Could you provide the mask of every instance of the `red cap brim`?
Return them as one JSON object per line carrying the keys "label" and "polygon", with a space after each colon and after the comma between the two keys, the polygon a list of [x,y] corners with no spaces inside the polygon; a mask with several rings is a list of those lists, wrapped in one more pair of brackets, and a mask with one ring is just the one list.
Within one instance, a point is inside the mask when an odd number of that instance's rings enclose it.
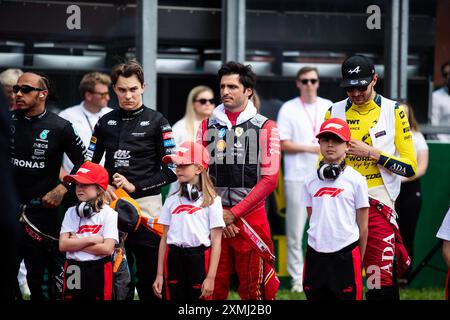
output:
{"label": "red cap brim", "polygon": [[320,133],[316,135],[316,138],[320,138],[320,136],[326,133],[330,133],[335,135],[339,137],[342,140],[346,142],[350,141],[350,139],[339,133],[335,131],[331,130],[328,130],[326,129],[320,132]]}
{"label": "red cap brim", "polygon": [[192,164],[193,162],[189,159],[184,158],[174,154],[172,155],[167,155],[162,158],[163,163],[166,164],[172,163],[177,164]]}
{"label": "red cap brim", "polygon": [[68,175],[63,178],[64,183],[65,182],[71,183],[88,184],[96,184],[96,182],[89,179],[83,176],[73,175]]}

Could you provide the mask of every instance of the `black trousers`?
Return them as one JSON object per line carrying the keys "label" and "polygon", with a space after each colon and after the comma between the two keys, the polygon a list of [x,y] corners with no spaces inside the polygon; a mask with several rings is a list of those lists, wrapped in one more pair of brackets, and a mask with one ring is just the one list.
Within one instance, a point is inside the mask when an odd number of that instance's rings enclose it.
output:
{"label": "black trousers", "polygon": [[[17,262],[17,272],[20,265],[20,262],[23,257],[27,273],[27,281],[31,294],[31,300],[45,300],[49,299],[53,300],[62,298],[63,280],[63,269],[65,258],[58,248],[58,242],[49,240],[39,242],[31,237],[24,231],[21,236],[20,256]],[[48,289],[47,295],[43,290],[44,280],[46,269],[48,276],[47,281],[45,284]]]}
{"label": "black trousers", "polygon": [[209,263],[209,257],[210,249],[204,246],[188,248],[183,248],[173,245],[169,245],[167,250],[165,264],[165,277],[164,281],[166,289],[166,300],[181,300],[192,301],[199,300],[202,284],[206,276]]}
{"label": "black trousers", "polygon": [[357,241],[356,242],[336,252],[328,253],[317,252],[308,245],[305,260],[303,286],[305,294],[308,300],[362,300],[362,262],[360,253]]}
{"label": "black trousers", "polygon": [[[158,255],[160,238],[151,232],[142,227],[133,234],[129,234],[127,239],[125,242],[126,253],[131,274],[131,291],[134,292],[134,286],[136,287],[140,300],[149,301],[161,301],[154,293],[152,287],[155,280],[157,271]],[[128,298],[133,299],[134,293]]]}
{"label": "black trousers", "polygon": [[104,300],[112,300],[113,282],[113,277],[111,257],[105,257],[101,259],[92,261],[82,261],[82,262],[69,259],[66,262],[64,268],[64,288],[63,292],[64,300],[89,300],[93,301]]}
{"label": "black trousers", "polygon": [[[403,242],[408,253],[412,261],[411,266],[413,265],[414,247],[414,241],[416,228],[422,203],[420,179],[410,182],[402,183],[400,193],[396,201],[395,206],[396,211],[399,217],[398,222]],[[406,276],[411,272],[411,267],[406,275]]]}

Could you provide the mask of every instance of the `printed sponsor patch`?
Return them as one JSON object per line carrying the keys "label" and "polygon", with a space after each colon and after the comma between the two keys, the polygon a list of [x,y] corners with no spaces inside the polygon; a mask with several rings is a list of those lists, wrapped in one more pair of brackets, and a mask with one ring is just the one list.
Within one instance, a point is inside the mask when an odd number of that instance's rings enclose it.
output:
{"label": "printed sponsor patch", "polygon": [[163,125],[165,126],[161,126],[161,131],[163,132],[172,131],[172,129],[170,125]]}
{"label": "printed sponsor patch", "polygon": [[174,139],[170,139],[168,140],[164,140],[163,143],[164,147],[173,147],[175,146],[175,142]]}
{"label": "printed sponsor patch", "polygon": [[225,150],[226,146],[226,142],[223,140],[219,140],[216,145],[216,147],[217,151],[221,152]]}
{"label": "printed sponsor patch", "polygon": [[174,135],[172,131],[168,132],[164,132],[163,135],[163,140],[166,140],[174,138]]}
{"label": "printed sponsor patch", "polygon": [[94,136],[92,136],[90,142],[95,143],[93,144],[97,143],[97,138]]}
{"label": "printed sponsor patch", "polygon": [[172,154],[176,153],[176,149],[174,148],[166,148],[165,151],[166,154]]}
{"label": "printed sponsor patch", "polygon": [[378,138],[382,136],[386,135],[386,131],[384,130],[376,133],[375,134],[375,138]]}
{"label": "printed sponsor patch", "polygon": [[223,128],[219,130],[218,135],[219,138],[222,138],[226,136],[226,130],[227,129]]}
{"label": "printed sponsor patch", "polygon": [[237,137],[239,137],[243,134],[244,130],[243,128],[239,127],[238,127],[235,129],[235,133]]}

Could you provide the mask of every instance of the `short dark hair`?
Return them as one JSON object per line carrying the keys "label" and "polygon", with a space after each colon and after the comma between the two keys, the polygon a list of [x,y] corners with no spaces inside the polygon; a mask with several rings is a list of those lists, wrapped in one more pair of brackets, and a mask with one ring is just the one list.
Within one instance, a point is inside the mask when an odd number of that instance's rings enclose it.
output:
{"label": "short dark hair", "polygon": [[299,79],[300,76],[306,73],[313,71],[315,71],[318,77],[319,77],[319,73],[317,68],[316,67],[306,66],[298,70],[297,74],[296,79]]}
{"label": "short dark hair", "polygon": [[219,82],[223,76],[235,74],[239,75],[239,80],[243,85],[245,89],[249,87],[252,91],[252,94],[248,97],[251,98],[253,94],[253,90],[256,84],[256,74],[252,70],[251,65],[244,65],[240,63],[233,61],[229,61],[222,65],[218,72],[218,76]]}
{"label": "short dark hair", "polygon": [[441,65],[441,73],[443,76],[444,70],[447,66],[450,66],[450,60],[445,62]]}
{"label": "short dark hair", "polygon": [[121,63],[114,66],[111,73],[111,81],[113,85],[115,85],[120,75],[126,78],[136,75],[142,86],[144,83],[144,76],[143,69],[140,63],[135,59],[131,59],[123,63]]}

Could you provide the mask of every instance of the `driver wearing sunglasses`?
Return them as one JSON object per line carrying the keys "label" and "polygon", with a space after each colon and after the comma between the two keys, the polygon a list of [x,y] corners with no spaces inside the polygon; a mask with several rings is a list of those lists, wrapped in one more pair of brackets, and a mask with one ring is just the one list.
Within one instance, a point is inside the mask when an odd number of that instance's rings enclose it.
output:
{"label": "driver wearing sunglasses", "polygon": [[[85,147],[69,121],[63,119],[54,113],[46,109],[46,101],[49,90],[48,80],[43,76],[33,73],[24,73],[18,80],[13,89],[16,94],[16,104],[18,108],[12,112],[11,121],[11,137],[10,154],[14,180],[20,204],[28,204],[33,200],[39,199],[41,204],[36,206],[28,217],[31,222],[42,232],[57,238],[61,227],[61,222],[58,218],[58,208],[68,190],[68,185],[58,181],[63,154],[67,154],[74,165],[74,174],[85,160]],[[64,257],[57,248],[37,237],[25,226],[21,226],[20,250],[17,263],[24,258],[27,271],[27,280],[31,293],[31,300],[42,300],[46,295],[43,289],[45,269],[50,271],[47,280],[48,295],[52,300],[59,296],[57,289],[62,288],[62,279],[58,276],[63,272]],[[19,269],[19,262],[16,266],[16,275]]]}
{"label": "driver wearing sunglasses", "polygon": [[[417,162],[413,144],[411,132],[407,117],[397,102],[386,98],[377,93],[374,88],[378,80],[374,65],[367,57],[360,55],[353,55],[342,63],[342,80],[341,85],[349,98],[333,104],[326,114],[326,119],[337,117],[346,120],[351,130],[351,139],[346,159],[346,164],[351,166],[366,178],[370,202],[368,239],[366,252],[364,258],[364,264],[368,278],[373,276],[373,266],[380,271],[379,277],[381,286],[377,288],[368,288],[366,295],[366,300],[399,300],[398,284],[393,275],[401,277],[403,272],[409,267],[410,260],[402,243],[398,228],[390,221],[385,218],[384,213],[394,209],[394,203],[400,191],[401,177],[413,177],[417,171]],[[383,259],[383,253],[389,250],[396,254],[397,264],[393,264],[394,257],[390,260]],[[384,242],[388,237],[392,237],[392,242]]]}

